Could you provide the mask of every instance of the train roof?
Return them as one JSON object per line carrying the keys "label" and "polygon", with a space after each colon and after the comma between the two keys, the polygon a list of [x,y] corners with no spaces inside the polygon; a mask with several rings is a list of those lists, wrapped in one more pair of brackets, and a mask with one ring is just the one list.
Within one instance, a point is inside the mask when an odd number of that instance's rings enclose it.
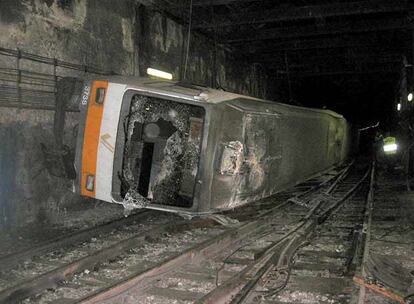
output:
{"label": "train roof", "polygon": [[[329,110],[305,107],[286,104],[274,101],[271,101],[248,96],[210,88],[209,87],[174,81],[141,77],[127,76],[110,76],[104,78],[110,82],[124,84],[128,87],[126,88],[158,95],[168,97],[178,98],[198,102],[203,102],[211,104],[215,104],[236,99],[241,99],[276,105],[292,110],[305,111],[313,111],[330,115],[339,118],[343,118],[343,116],[333,111]],[[94,77],[96,80],[98,77]],[[103,79],[103,77],[98,78]]]}

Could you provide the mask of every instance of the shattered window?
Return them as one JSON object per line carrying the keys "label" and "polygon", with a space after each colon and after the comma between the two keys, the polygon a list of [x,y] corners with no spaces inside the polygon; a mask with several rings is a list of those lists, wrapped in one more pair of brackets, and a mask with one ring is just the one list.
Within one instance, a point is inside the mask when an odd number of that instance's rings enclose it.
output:
{"label": "shattered window", "polygon": [[125,122],[125,130],[127,130],[122,173],[122,194],[127,208],[136,208],[143,207],[150,202],[181,207],[192,207],[193,192],[197,174],[200,155],[200,148],[205,110],[201,107],[140,95],[135,95],[132,100],[130,113]]}

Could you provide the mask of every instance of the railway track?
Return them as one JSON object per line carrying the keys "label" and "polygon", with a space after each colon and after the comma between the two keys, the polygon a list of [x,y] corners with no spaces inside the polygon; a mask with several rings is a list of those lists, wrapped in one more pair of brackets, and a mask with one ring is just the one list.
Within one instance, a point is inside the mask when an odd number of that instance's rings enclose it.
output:
{"label": "railway track", "polygon": [[[316,228],[313,236],[309,237],[296,252],[294,259],[290,264],[286,262],[285,273],[286,280],[281,283],[276,270],[270,271],[267,277],[262,279],[263,283],[259,292],[253,293],[259,301],[257,303],[290,303],[294,304],[305,303],[319,303],[323,304],[334,303],[353,303],[357,293],[358,289],[353,282],[353,277],[360,264],[363,252],[366,212],[369,208],[367,197],[370,181],[369,176],[366,174],[360,188],[349,198],[344,203],[337,206],[330,216],[318,218],[320,224]],[[347,185],[343,184],[332,194],[338,201],[347,191]],[[351,176],[350,180],[351,184],[357,183],[358,178]],[[251,303],[251,301],[244,301],[235,303]]]}
{"label": "railway track", "polygon": [[[90,303],[99,301],[113,301],[113,294],[133,301],[137,297],[149,303],[157,303],[159,296],[167,299],[174,298],[185,301],[202,297],[215,286],[208,288],[200,292],[189,292],[153,286],[154,278],[162,285],[164,279],[171,280],[167,275],[180,273],[185,277],[209,277],[208,273],[195,274],[180,267],[192,267],[198,263],[202,265],[211,261],[220,267],[214,282],[218,284],[234,275],[251,257],[243,257],[256,251],[253,256],[259,257],[263,250],[272,244],[274,239],[282,236],[296,227],[298,221],[309,213],[309,204],[323,193],[331,191],[338,186],[338,182],[348,172],[348,168],[338,171],[331,171],[310,180],[276,196],[226,214],[241,222],[237,229],[220,226],[210,219],[197,219],[187,221],[170,214],[149,211],[145,214],[139,214],[135,220],[129,219],[129,225],[112,224],[107,225],[100,230],[82,231],[67,238],[63,237],[35,248],[31,251],[21,252],[11,259],[11,255],[0,261],[0,265],[5,265],[4,261],[10,261],[0,276],[0,303],[7,303]],[[137,288],[143,291],[131,295],[126,291]],[[157,296],[152,296],[147,286],[153,287]],[[224,253],[226,257],[225,262],[218,262]],[[190,280],[178,276],[177,280]],[[260,243],[259,247],[251,245],[256,242]],[[235,269],[224,269],[230,265]],[[255,249],[248,250],[249,246]]]}
{"label": "railway track", "polygon": [[371,185],[368,200],[368,207],[365,214],[364,229],[366,236],[363,243],[364,251],[361,266],[353,280],[360,286],[358,296],[354,303],[360,304],[377,303],[399,303],[403,304],[414,303],[414,273],[413,269],[414,261],[412,253],[414,249],[414,245],[411,241],[414,235],[412,223],[413,206],[412,194],[406,191],[405,180],[393,172],[384,171],[380,166],[378,177],[375,182],[375,187]]}
{"label": "railway track", "polygon": [[[160,265],[153,271],[132,278],[82,299],[79,303],[168,303],[172,301],[176,303],[258,303],[257,291],[261,299],[263,294],[258,285],[264,275],[269,274],[273,266],[277,265],[278,269],[288,269],[282,265],[288,265],[294,253],[312,233],[315,227],[333,212],[357,190],[369,175],[366,171],[362,178],[360,173],[344,179],[340,179],[325,191],[316,192],[304,197],[300,201],[288,200],[286,204],[262,214],[260,218],[249,222],[233,231],[227,236],[221,235],[220,240],[216,239],[196,247],[170,261],[168,267],[164,264]],[[340,176],[345,178],[345,173]]]}
{"label": "railway track", "polygon": [[[196,303],[312,303],[341,303],[342,294],[337,298],[336,290],[331,289],[330,279],[324,280],[326,272],[336,272],[338,277],[343,277],[354,261],[355,250],[350,241],[348,245],[349,231],[342,231],[343,228],[354,228],[355,222],[354,215],[362,211],[353,209],[360,208],[361,202],[354,199],[354,195],[362,192],[358,190],[365,182],[369,173],[351,172],[347,178],[330,188],[324,193],[309,201],[308,210],[297,224],[282,235],[273,239],[270,247],[265,249],[257,260],[251,262],[239,273],[217,288],[202,297]],[[347,295],[353,296],[349,289]],[[365,205],[362,199],[362,210]],[[349,208],[350,213],[346,213]],[[350,280],[352,284],[352,275]]]}
{"label": "railway track", "polygon": [[150,212],[149,210],[142,210],[137,213],[129,217],[115,220],[99,225],[85,229],[61,235],[48,241],[40,243],[34,247],[27,248],[0,256],[0,273],[11,269],[19,265],[20,262],[29,260],[44,253],[46,253],[58,249],[66,248],[74,245],[78,243],[84,242],[103,234],[112,232],[118,229],[128,229],[128,226],[134,224],[144,217],[149,216]]}

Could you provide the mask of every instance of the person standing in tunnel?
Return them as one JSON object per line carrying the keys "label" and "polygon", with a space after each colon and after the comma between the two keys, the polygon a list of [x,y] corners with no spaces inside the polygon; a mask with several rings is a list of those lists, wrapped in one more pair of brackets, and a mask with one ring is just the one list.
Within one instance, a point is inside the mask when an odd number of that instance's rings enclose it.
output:
{"label": "person standing in tunnel", "polygon": [[374,138],[373,150],[374,156],[375,161],[380,161],[382,152],[383,142],[383,138],[382,134],[378,131],[377,131]]}

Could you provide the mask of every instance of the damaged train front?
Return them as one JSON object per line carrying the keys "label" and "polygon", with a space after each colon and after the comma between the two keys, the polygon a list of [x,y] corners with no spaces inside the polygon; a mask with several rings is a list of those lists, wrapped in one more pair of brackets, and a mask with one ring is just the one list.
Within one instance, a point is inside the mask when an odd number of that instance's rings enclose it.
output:
{"label": "damaged train front", "polygon": [[82,100],[76,164],[78,174],[77,191],[81,194],[109,202],[121,203],[127,211],[142,207],[180,212],[192,212],[196,210],[199,195],[201,155],[205,122],[205,109],[200,103],[189,98],[180,98],[177,94],[170,96],[149,90],[137,90],[122,84],[95,81],[85,86]]}

